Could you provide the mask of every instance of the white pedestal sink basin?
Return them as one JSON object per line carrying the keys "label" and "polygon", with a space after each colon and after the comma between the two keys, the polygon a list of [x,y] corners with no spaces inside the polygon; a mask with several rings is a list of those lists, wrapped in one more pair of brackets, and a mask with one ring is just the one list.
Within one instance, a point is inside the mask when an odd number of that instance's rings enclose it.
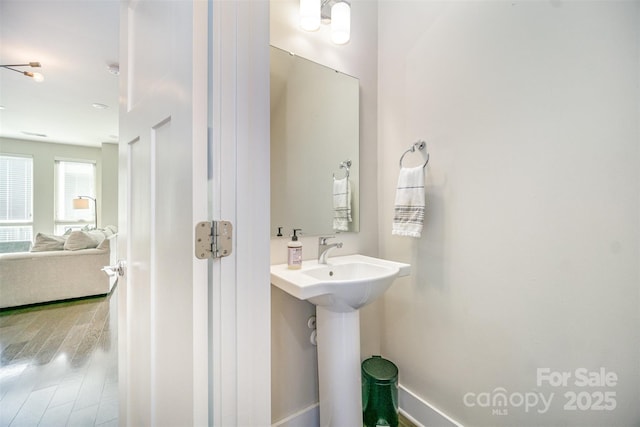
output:
{"label": "white pedestal sink basin", "polygon": [[410,265],[359,255],[350,255],[329,258],[328,264],[319,264],[315,261],[303,261],[301,270],[289,270],[286,264],[271,266],[271,283],[299,299],[308,301],[316,305],[319,386],[320,390],[320,426],[325,427],[353,427],[362,425],[362,406],[361,393],[359,308],[372,302],[385,292],[397,277],[410,275]]}

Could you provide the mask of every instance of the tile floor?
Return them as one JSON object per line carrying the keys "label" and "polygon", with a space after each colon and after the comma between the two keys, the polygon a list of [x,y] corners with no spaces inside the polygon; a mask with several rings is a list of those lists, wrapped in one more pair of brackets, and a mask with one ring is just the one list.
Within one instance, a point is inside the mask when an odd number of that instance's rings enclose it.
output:
{"label": "tile floor", "polygon": [[117,338],[117,287],[109,296],[0,311],[0,427],[51,426],[117,426],[118,403]]}

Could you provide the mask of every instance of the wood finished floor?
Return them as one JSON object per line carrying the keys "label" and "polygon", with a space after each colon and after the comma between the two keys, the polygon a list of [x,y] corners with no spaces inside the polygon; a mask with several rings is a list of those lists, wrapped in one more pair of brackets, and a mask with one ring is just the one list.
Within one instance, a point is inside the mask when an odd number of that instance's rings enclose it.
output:
{"label": "wood finished floor", "polygon": [[[9,310],[0,311],[0,427],[53,426],[92,426],[109,427],[118,425],[117,321],[117,287],[109,296]],[[400,413],[398,427],[417,427]]]}
{"label": "wood finished floor", "polygon": [[109,296],[9,310],[0,312],[0,427],[49,426],[117,426],[118,405],[117,336],[117,287]]}
{"label": "wood finished floor", "polygon": [[401,414],[399,414],[399,426],[397,427],[416,427],[416,425],[414,424]]}

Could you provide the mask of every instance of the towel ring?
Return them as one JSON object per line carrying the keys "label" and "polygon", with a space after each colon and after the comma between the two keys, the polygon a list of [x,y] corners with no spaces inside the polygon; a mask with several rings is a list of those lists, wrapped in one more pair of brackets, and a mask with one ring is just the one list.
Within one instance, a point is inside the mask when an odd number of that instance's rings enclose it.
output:
{"label": "towel ring", "polygon": [[426,150],[426,142],[422,140],[418,140],[420,141],[415,142],[412,146],[403,153],[401,157],[399,163],[401,169],[403,166],[402,162],[406,154],[415,152],[417,150],[415,149],[421,150],[424,158],[425,158],[425,162],[422,167],[425,168],[429,161],[429,154]]}
{"label": "towel ring", "polygon": [[[350,170],[350,168],[352,164],[351,160],[346,160],[340,163],[340,169],[345,169],[345,178],[349,178]],[[335,180],[336,178],[335,173],[333,173],[333,179]]]}

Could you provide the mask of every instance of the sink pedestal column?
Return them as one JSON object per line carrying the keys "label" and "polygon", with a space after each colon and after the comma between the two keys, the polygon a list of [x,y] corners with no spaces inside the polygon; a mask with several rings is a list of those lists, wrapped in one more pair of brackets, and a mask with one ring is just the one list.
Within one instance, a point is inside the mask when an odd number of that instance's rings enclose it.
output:
{"label": "sink pedestal column", "polygon": [[363,425],[362,416],[360,349],[359,311],[355,310],[348,312],[333,312],[322,306],[316,306],[318,368],[320,400],[320,427],[351,427]]}

